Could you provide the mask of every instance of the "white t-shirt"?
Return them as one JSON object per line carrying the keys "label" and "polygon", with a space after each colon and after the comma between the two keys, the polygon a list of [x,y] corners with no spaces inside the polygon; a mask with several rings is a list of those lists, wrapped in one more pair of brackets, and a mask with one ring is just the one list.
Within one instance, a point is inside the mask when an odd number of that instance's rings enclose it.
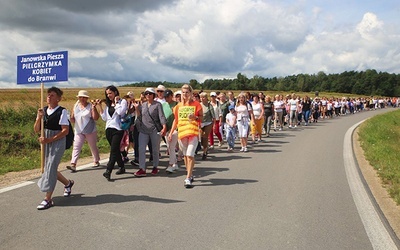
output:
{"label": "white t-shirt", "polygon": [[238,104],[235,108],[235,109],[237,113],[237,121],[245,120],[245,119],[249,120],[249,110],[252,110],[251,106],[247,104],[246,105],[242,105]]}
{"label": "white t-shirt", "polygon": [[252,102],[252,107],[254,116],[257,118],[261,115],[262,108],[261,104],[262,105],[259,101],[258,103]]}
{"label": "white t-shirt", "polygon": [[295,111],[297,110],[297,106],[298,100],[296,99],[292,99],[290,100],[289,101],[290,109],[291,111]]}
{"label": "white t-shirt", "polygon": [[274,106],[275,112],[282,112],[284,107],[284,102],[280,100],[279,101],[277,100],[275,101],[274,102]]}

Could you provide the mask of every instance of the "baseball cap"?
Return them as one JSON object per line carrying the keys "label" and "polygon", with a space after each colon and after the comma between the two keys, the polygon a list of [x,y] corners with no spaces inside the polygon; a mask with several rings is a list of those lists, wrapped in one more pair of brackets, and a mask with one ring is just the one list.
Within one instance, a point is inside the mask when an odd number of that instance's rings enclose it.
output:
{"label": "baseball cap", "polygon": [[212,92],[211,91],[210,96],[215,96],[216,97],[217,96],[216,92]]}
{"label": "baseball cap", "polygon": [[169,89],[166,89],[163,94],[164,97],[173,96],[173,92]]}
{"label": "baseball cap", "polygon": [[155,94],[157,93],[155,92],[154,88],[146,88],[145,91],[145,93],[148,92]]}

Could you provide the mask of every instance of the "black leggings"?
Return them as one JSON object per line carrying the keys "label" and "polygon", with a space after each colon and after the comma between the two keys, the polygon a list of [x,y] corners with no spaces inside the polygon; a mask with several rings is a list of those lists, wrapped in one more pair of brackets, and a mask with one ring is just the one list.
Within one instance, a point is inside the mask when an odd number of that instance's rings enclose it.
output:
{"label": "black leggings", "polygon": [[120,144],[124,134],[124,130],[119,130],[112,128],[107,128],[106,131],[106,138],[110,145],[110,152],[109,161],[107,164],[107,170],[112,171],[116,161],[120,168],[124,167],[124,162],[123,162],[120,150]]}

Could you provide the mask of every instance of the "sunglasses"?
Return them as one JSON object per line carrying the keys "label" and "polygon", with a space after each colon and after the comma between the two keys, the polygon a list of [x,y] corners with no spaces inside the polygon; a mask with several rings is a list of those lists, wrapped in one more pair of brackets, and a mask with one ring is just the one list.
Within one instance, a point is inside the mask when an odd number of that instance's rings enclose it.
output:
{"label": "sunglasses", "polygon": [[149,92],[145,92],[144,95],[152,95],[154,93]]}
{"label": "sunglasses", "polygon": [[157,90],[157,92],[165,92],[162,90]]}

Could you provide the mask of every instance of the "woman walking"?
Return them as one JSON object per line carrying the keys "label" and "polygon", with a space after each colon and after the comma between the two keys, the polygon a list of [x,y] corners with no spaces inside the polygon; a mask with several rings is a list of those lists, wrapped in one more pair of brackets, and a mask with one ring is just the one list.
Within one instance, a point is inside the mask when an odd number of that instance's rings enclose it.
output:
{"label": "woman walking", "polygon": [[268,95],[267,95],[263,104],[264,108],[264,114],[265,118],[264,123],[264,128],[266,133],[266,137],[270,137],[270,133],[274,111],[274,106],[270,96]]}
{"label": "woman walking", "polygon": [[148,100],[140,105],[135,103],[136,114],[137,118],[137,128],[139,132],[139,169],[134,175],[138,177],[146,177],[146,147],[143,145],[147,145],[150,141],[151,145],[151,154],[153,157],[152,161],[153,167],[151,174],[154,175],[158,174],[159,154],[161,136],[165,136],[167,130],[166,125],[167,120],[166,120],[161,103],[155,100],[156,96],[156,91],[152,88],[146,88],[144,93],[147,99]]}
{"label": "woman walking", "polygon": [[208,97],[207,93],[203,92],[200,95],[201,104],[203,112],[203,117],[201,125],[201,143],[203,150],[202,160],[206,160],[208,153],[208,141],[210,134],[211,133],[216,119],[214,111],[214,109],[210,103],[208,99]]}
{"label": "woman walking", "polygon": [[235,109],[237,116],[237,124],[239,139],[240,137],[241,148],[240,152],[246,152],[248,151],[247,146],[247,141],[250,122],[250,119],[254,121],[254,117],[253,112],[251,106],[247,101],[244,93],[240,93],[238,96],[237,103]]}
{"label": "woman walking", "polygon": [[97,145],[97,135],[96,122],[99,118],[99,114],[96,108],[97,103],[95,101],[93,104],[88,101],[89,96],[87,90],[80,90],[77,96],[78,100],[75,104],[72,110],[70,117],[71,122],[75,124],[74,129],[75,133],[71,163],[67,168],[74,172],[76,171],[76,165],[81,152],[82,147],[86,139],[92,154],[93,160],[93,166],[99,166],[100,157],[99,152]]}
{"label": "woman walking", "polygon": [[47,92],[47,107],[38,109],[37,117],[34,126],[34,131],[37,133],[41,131],[41,121],[44,117],[44,137],[39,137],[39,142],[44,145],[45,156],[44,161],[44,172],[38,182],[38,185],[41,191],[46,193],[44,199],[37,207],[38,210],[42,210],[47,209],[53,206],[52,195],[58,180],[64,184],[64,197],[70,197],[72,187],[75,181],[66,179],[57,169],[65,150],[66,144],[66,137],[69,132],[69,124],[67,110],[59,106],[59,103],[63,95],[63,91],[56,87],[50,87]]}
{"label": "woman walking", "polygon": [[[199,127],[201,123],[203,117],[203,113],[201,105],[199,102],[192,100],[192,96],[193,90],[191,86],[186,84],[181,87],[182,93],[181,102],[177,104],[174,109],[174,114],[175,118],[171,130],[173,131],[178,128],[178,140],[179,146],[183,153],[184,157],[184,162],[186,166],[187,173],[186,177],[184,181],[184,186],[187,188],[191,188],[193,185],[193,173],[195,161],[194,160],[195,152],[198,144],[200,128]],[[169,134],[168,139],[170,142],[172,139],[172,134]]]}
{"label": "woman walking", "polygon": [[101,104],[101,101],[97,100],[97,103],[100,103],[99,107],[100,109],[101,117],[106,123],[106,138],[110,145],[110,154],[109,159],[106,170],[102,175],[110,182],[112,171],[114,167],[115,163],[118,163],[119,169],[116,173],[117,175],[125,173],[125,169],[124,164],[120,150],[120,144],[124,134],[124,131],[121,127],[121,118],[126,114],[127,106],[127,101],[121,98],[118,90],[115,86],[111,85],[111,86],[106,87],[105,93],[106,101],[105,99],[106,106],[104,110]]}
{"label": "woman walking", "polygon": [[255,143],[260,142],[262,138],[262,130],[264,122],[264,106],[260,101],[259,96],[256,94],[253,95],[253,100],[251,103],[252,108],[254,117],[254,119],[251,124],[251,126],[252,142]]}

